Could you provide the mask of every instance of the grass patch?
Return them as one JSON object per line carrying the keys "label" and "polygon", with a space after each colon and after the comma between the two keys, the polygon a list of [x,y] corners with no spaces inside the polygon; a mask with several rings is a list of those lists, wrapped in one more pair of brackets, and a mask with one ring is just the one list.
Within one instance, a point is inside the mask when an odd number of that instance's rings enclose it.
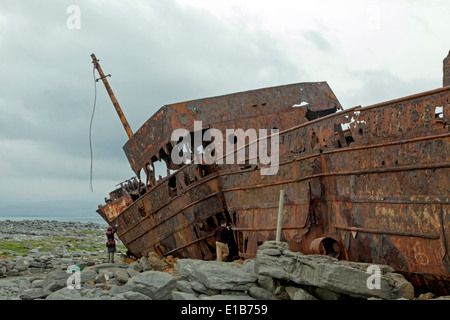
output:
{"label": "grass patch", "polygon": [[5,250],[10,250],[16,252],[20,255],[25,255],[31,249],[27,249],[23,247],[26,242],[22,241],[12,241],[4,240],[0,245],[0,252],[5,255],[10,256],[10,252],[5,252]]}
{"label": "grass patch", "polygon": [[99,234],[99,231],[77,231],[77,233],[79,233],[89,235],[94,235]]}
{"label": "grass patch", "polygon": [[[0,255],[4,255],[10,258],[13,258],[19,256],[27,256],[29,251],[36,248],[41,252],[50,252],[58,246],[63,246],[68,252],[78,252],[82,251],[98,253],[102,251],[106,251],[105,241],[92,241],[89,239],[81,239],[78,241],[71,241],[72,237],[68,237],[63,235],[55,238],[37,239],[9,240],[7,239],[0,241]],[[126,252],[127,250],[125,246],[121,243],[117,243],[116,247],[118,252]],[[78,247],[76,243],[85,243],[87,246]],[[86,233],[97,233],[92,231],[86,231]],[[70,244],[73,246],[66,246],[66,244]]]}

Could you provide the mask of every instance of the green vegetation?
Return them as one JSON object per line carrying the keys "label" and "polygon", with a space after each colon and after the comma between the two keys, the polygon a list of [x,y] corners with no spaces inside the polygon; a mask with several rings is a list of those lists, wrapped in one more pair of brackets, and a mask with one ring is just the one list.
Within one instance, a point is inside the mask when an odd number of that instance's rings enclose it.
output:
{"label": "green vegetation", "polygon": [[[98,243],[89,239],[84,239],[76,240],[72,237],[66,237],[62,236],[55,238],[46,238],[37,240],[33,239],[15,240],[4,240],[0,241],[0,255],[5,255],[11,258],[18,256],[26,256],[30,250],[37,249],[41,252],[45,252],[50,251],[56,247],[59,246],[65,247],[66,251],[73,252],[83,251],[98,252],[104,250],[105,246],[103,242]],[[126,252],[126,247],[121,243],[117,245],[117,250],[121,252]],[[86,231],[87,234],[94,234],[97,232],[91,231]],[[85,244],[85,246],[76,246],[81,243]],[[68,246],[67,244],[72,244]]]}
{"label": "green vegetation", "polygon": [[26,255],[26,253],[30,250],[25,248],[24,247],[25,242],[23,241],[13,241],[3,240],[0,244],[0,254],[10,256],[9,252],[5,251],[5,250],[17,252],[18,254],[14,256],[21,255]]}

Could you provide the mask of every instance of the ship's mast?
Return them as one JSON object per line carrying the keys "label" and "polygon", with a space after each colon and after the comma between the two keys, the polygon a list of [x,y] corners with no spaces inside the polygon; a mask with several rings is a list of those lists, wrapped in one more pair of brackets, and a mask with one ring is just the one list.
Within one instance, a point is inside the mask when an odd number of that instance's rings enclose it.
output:
{"label": "ship's mast", "polygon": [[100,76],[100,78],[96,80],[98,81],[100,79],[102,80],[107,91],[115,108],[120,120],[122,123],[129,138],[133,137],[133,133],[127,121],[117,100],[106,78],[106,77],[111,75],[109,75],[105,76],[100,66],[99,61],[96,57],[95,54],[91,54],[91,57],[93,61],[94,65],[98,72]]}

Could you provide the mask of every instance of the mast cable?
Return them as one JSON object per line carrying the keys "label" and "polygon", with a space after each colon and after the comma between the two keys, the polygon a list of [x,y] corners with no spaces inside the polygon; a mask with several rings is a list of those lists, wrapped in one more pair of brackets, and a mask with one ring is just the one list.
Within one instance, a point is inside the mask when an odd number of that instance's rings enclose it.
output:
{"label": "mast cable", "polygon": [[95,64],[93,64],[93,68],[94,88],[94,93],[95,91],[94,97],[94,101],[92,113],[90,122],[89,133],[90,154],[90,189],[92,193],[93,191],[93,182],[92,184],[93,176],[93,159],[92,140],[92,126],[96,105],[97,91],[95,73]]}

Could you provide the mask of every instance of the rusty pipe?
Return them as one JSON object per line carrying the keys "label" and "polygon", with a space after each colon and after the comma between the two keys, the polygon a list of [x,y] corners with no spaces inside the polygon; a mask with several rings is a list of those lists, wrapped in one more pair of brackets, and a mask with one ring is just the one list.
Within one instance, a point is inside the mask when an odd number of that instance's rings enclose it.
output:
{"label": "rusty pipe", "polygon": [[338,242],[338,241],[333,238],[329,237],[321,237],[315,239],[310,243],[310,247],[309,247],[311,255],[312,254],[317,254],[330,256],[334,258],[338,258],[340,256],[341,250],[340,246]]}

